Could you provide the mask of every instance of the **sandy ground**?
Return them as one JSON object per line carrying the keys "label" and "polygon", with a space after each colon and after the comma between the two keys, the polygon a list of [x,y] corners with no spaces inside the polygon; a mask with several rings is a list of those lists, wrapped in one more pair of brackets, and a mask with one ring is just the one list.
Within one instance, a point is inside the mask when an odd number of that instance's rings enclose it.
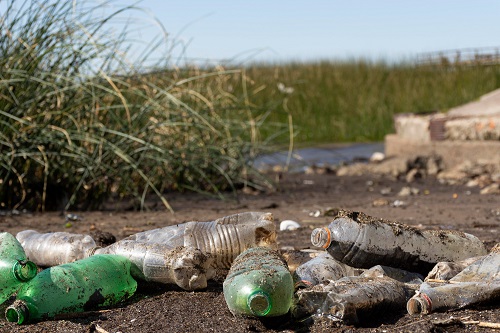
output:
{"label": "sandy ground", "polygon": [[[479,189],[456,185],[442,185],[432,177],[409,184],[384,177],[371,175],[342,177],[328,173],[324,174],[280,174],[278,190],[271,193],[250,193],[244,190],[237,194],[238,200],[230,199],[223,201],[192,194],[172,194],[167,197],[175,210],[174,214],[167,212],[157,202],[151,202],[148,212],[127,211],[127,204],[109,205],[109,210],[92,212],[71,212],[79,217],[68,226],[64,214],[55,212],[42,214],[21,213],[0,215],[0,231],[7,231],[14,234],[21,230],[32,229],[44,232],[55,231],[65,231],[77,233],[108,232],[120,239],[137,232],[188,221],[207,221],[230,214],[248,211],[264,211],[273,213],[278,229],[281,220],[290,219],[298,222],[303,226],[296,231],[278,231],[279,248],[311,249],[310,236],[312,228],[328,225],[332,217],[327,216],[330,208],[348,209],[426,229],[447,229],[460,230],[478,236],[489,249],[500,240],[500,195],[479,195]],[[24,325],[0,321],[0,332],[87,332],[120,332],[124,333],[171,332],[320,332],[492,332],[491,328],[481,327],[477,322],[500,323],[500,313],[498,301],[466,309],[422,316],[409,316],[405,310],[378,311],[363,319],[359,326],[342,325],[326,320],[319,320],[311,324],[295,323],[287,316],[264,320],[236,318],[229,312],[225,303],[220,282],[211,282],[206,290],[194,292],[182,291],[178,286],[139,283],[139,289],[133,297],[116,307],[102,311],[77,314],[65,318]],[[397,193],[404,187],[409,185],[419,190],[419,194],[401,197]]]}

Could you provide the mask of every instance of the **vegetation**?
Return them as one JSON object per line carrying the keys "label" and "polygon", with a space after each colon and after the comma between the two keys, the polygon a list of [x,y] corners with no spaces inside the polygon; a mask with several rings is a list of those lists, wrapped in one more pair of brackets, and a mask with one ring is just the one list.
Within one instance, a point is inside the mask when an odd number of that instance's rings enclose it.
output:
{"label": "vegetation", "polygon": [[[188,190],[219,194],[243,185],[251,185],[256,188],[270,186],[266,179],[252,168],[251,163],[255,156],[269,148],[272,140],[283,133],[286,137],[287,126],[266,121],[273,103],[254,103],[252,89],[233,93],[231,83],[236,82],[243,87],[250,80],[242,70],[226,70],[218,67],[203,71],[196,68],[170,69],[154,75],[145,75],[140,63],[129,64],[126,57],[127,31],[114,34],[108,24],[124,12],[136,10],[132,7],[121,8],[109,14],[103,14],[109,2],[67,1],[14,0],[2,3],[0,53],[0,209],[26,208],[39,210],[58,209],[95,209],[110,196],[121,198],[133,197],[141,209],[148,194],[155,193],[171,209],[163,194],[167,191]],[[270,136],[261,136],[260,132],[265,126]]]}
{"label": "vegetation", "polygon": [[[433,111],[443,111],[475,99],[482,95],[500,87],[500,65],[485,66],[470,64],[439,63],[434,65],[417,65],[410,63],[387,64],[382,62],[357,61],[339,62],[319,61],[310,63],[287,63],[278,65],[254,64],[247,69],[248,75],[256,80],[256,85],[269,86],[281,83],[288,88],[286,102],[279,112],[273,113],[272,119],[278,122],[288,122],[288,111],[298,132],[295,142],[300,145],[337,142],[359,142],[382,141],[386,134],[393,132],[393,115],[400,113],[421,113]],[[267,100],[272,100],[283,94],[276,90],[268,90],[257,97],[257,103]]]}

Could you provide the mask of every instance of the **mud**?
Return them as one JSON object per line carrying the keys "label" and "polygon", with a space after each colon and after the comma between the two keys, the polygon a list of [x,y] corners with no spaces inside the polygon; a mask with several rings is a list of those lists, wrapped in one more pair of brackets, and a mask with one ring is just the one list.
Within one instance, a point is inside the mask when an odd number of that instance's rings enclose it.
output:
{"label": "mud", "polygon": [[[430,177],[413,181],[410,186],[419,189],[421,194],[402,197],[396,194],[409,183],[372,175],[339,177],[332,173],[319,174],[277,174],[269,176],[280,183],[277,191],[265,193],[246,188],[238,193],[235,200],[230,194],[226,201],[190,194],[170,193],[167,198],[175,211],[173,215],[163,208],[160,202],[152,198],[148,202],[146,213],[132,211],[134,205],[123,201],[107,203],[106,210],[91,212],[56,212],[37,214],[17,212],[0,214],[0,230],[15,233],[29,228],[42,232],[59,231],[78,233],[102,232],[111,234],[119,240],[138,232],[190,221],[208,221],[232,214],[248,211],[261,211],[274,213],[279,249],[314,249],[310,242],[310,234],[314,228],[327,226],[332,220],[332,213],[341,209],[363,212],[368,215],[405,224],[422,231],[442,229],[466,232],[479,237],[489,250],[500,240],[500,195],[482,195],[479,188],[462,185],[444,185]],[[210,281],[206,290],[193,292],[185,291],[174,285],[139,282],[139,288],[133,297],[120,305],[106,310],[66,315],[61,319],[20,326],[0,320],[0,332],[40,332],[67,333],[120,332],[124,333],[171,332],[355,332],[491,332],[491,328],[483,327],[478,323],[500,323],[499,301],[480,304],[468,309],[414,316],[407,314],[405,309],[397,310],[378,309],[369,314],[356,326],[320,319],[313,322],[294,322],[287,316],[264,320],[235,317],[228,310],[222,292],[222,281]],[[297,230],[279,231],[279,222],[286,219],[298,222],[303,226]],[[66,213],[76,214],[79,218],[68,223]]]}

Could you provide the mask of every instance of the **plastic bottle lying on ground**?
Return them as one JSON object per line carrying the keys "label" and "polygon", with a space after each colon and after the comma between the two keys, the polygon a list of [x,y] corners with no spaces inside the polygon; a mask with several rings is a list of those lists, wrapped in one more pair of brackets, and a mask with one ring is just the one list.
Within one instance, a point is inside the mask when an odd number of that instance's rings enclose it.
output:
{"label": "plastic bottle lying on ground", "polygon": [[230,311],[234,315],[266,317],[279,316],[288,313],[291,304],[294,291],[292,277],[288,269],[284,260],[277,251],[264,247],[255,247],[247,250],[240,254],[235,260],[223,284],[224,297]]}
{"label": "plastic bottle lying on ground", "polygon": [[37,273],[37,266],[32,262],[27,260],[26,255],[21,245],[13,235],[3,231],[0,235],[0,280],[1,284],[0,289],[0,304],[6,301],[15,291],[21,287],[23,283],[28,281],[35,277]]}
{"label": "plastic bottle lying on ground", "polygon": [[126,257],[115,255],[97,255],[85,259],[62,265],[52,267],[44,270],[20,289],[15,302],[6,309],[5,315],[7,320],[21,324],[39,320],[43,318],[51,318],[59,314],[70,312],[79,312],[113,305],[124,300],[133,295],[137,288],[137,284],[130,274],[131,263]]}
{"label": "plastic bottle lying on ground", "polygon": [[328,227],[314,229],[311,235],[312,245],[325,248],[335,259],[354,267],[367,268],[377,264],[400,268],[426,275],[438,261],[457,261],[472,257],[484,255],[487,253],[483,243],[475,236],[461,232],[448,230],[422,230],[401,224],[371,217],[362,213],[345,211],[340,211]]}
{"label": "plastic bottle lying on ground", "polygon": [[343,277],[350,276],[359,276],[364,270],[351,267],[336,260],[328,253],[325,252],[297,267],[293,275],[295,284],[295,288],[306,287],[312,286],[332,280],[337,280]]}
{"label": "plastic bottle lying on ground", "polygon": [[93,238],[89,235],[76,234],[65,232],[40,233],[33,230],[25,230],[18,233],[16,237],[23,247],[28,258],[39,266],[49,267],[72,262],[87,257],[89,252],[93,251],[97,246]]}
{"label": "plastic bottle lying on ground", "polygon": [[383,310],[403,308],[410,296],[415,291],[411,287],[388,277],[372,278],[356,276],[354,277],[345,277],[335,281],[331,281],[326,284],[320,284],[310,288],[298,290],[295,294],[294,302],[292,308],[292,316],[300,320],[312,316],[326,317],[335,321],[341,321],[347,324],[355,324],[359,323],[363,316],[378,310]]}
{"label": "plastic bottle lying on ground", "polygon": [[468,266],[478,260],[485,256],[480,256],[478,257],[474,257],[463,260],[456,262],[441,262],[437,263],[429,273],[425,279],[425,281],[432,280],[448,280],[454,277]]}
{"label": "plastic bottle lying on ground", "polygon": [[207,287],[207,280],[212,278],[215,274],[214,270],[211,266],[213,259],[200,251],[192,247],[178,247],[173,249],[169,246],[164,244],[155,244],[145,243],[129,240],[124,240],[103,248],[99,248],[95,250],[95,254],[116,254],[126,256],[132,263],[132,276],[138,279],[168,284],[173,283],[186,290],[192,290],[203,289]]}
{"label": "plastic bottle lying on ground", "polygon": [[180,246],[193,247],[200,249],[204,253],[211,254],[214,258],[214,264],[216,267],[229,269],[234,259],[241,253],[249,248],[259,246],[276,247],[276,231],[273,217],[271,213],[251,212],[245,212],[224,217],[208,222],[190,222],[142,232],[133,235],[125,239],[141,242],[152,243],[161,243],[170,245],[173,248]]}
{"label": "plastic bottle lying on ground", "polygon": [[481,302],[500,299],[500,253],[490,253],[467,267],[461,272],[444,284],[439,284],[423,283],[417,293],[407,302],[407,311],[411,314],[427,314],[436,311],[441,311],[451,309],[457,309]]}

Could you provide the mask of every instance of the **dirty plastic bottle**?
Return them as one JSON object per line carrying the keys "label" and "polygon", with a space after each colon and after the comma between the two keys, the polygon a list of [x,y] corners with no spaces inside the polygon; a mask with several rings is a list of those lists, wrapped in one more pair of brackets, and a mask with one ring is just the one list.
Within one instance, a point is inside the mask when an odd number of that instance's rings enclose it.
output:
{"label": "dirty plastic bottle", "polygon": [[357,324],[364,315],[379,310],[397,309],[403,307],[414,291],[415,290],[402,283],[388,277],[374,278],[357,276],[353,277],[345,277],[335,281],[331,281],[326,284],[320,284],[310,288],[298,290],[295,295],[294,302],[291,311],[293,317],[299,320],[303,320],[309,317],[325,317],[335,321],[341,321],[347,324]]}
{"label": "dirty plastic bottle", "polygon": [[6,301],[16,290],[20,288],[22,284],[34,278],[37,273],[37,266],[32,262],[27,259],[24,251],[21,245],[13,235],[3,231],[0,235],[0,279],[1,283],[0,294],[0,304]]}
{"label": "dirty plastic bottle", "polygon": [[189,222],[172,226],[140,232],[127,238],[135,241],[151,243],[161,243],[170,245],[173,248],[180,246],[193,247],[200,249],[202,252],[210,254],[214,257],[214,264],[216,267],[229,269],[234,259],[246,249],[257,246],[261,246],[276,247],[276,231],[272,213],[250,212],[245,212],[224,217],[208,222]]}
{"label": "dirty plastic bottle", "polygon": [[129,260],[123,256],[113,255],[97,255],[84,259],[62,265],[51,267],[44,270],[20,289],[15,302],[6,309],[5,316],[8,321],[20,324],[36,321],[45,318],[51,318],[63,313],[85,311],[107,306],[113,305],[133,295],[137,287],[137,283],[131,276],[130,271],[131,265]]}
{"label": "dirty plastic bottle", "polygon": [[277,251],[264,247],[255,247],[247,250],[240,254],[235,260],[223,284],[223,289],[224,297],[230,311],[234,315],[268,317],[279,316],[288,313],[291,304],[294,291],[292,277],[288,269],[284,260]]}
{"label": "dirty plastic bottle", "polygon": [[65,232],[40,233],[34,230],[25,230],[18,233],[16,237],[23,247],[28,258],[39,266],[49,267],[72,262],[87,257],[87,253],[94,250],[97,246],[93,238],[89,235],[76,234]]}
{"label": "dirty plastic bottle", "polygon": [[343,277],[360,275],[365,270],[351,267],[336,260],[328,253],[325,252],[299,266],[293,274],[295,284],[295,288],[308,287],[316,285],[331,280],[337,280]]}
{"label": "dirty plastic bottle", "polygon": [[428,314],[432,312],[453,309],[460,309],[481,302],[500,299],[500,254],[494,252],[474,262],[446,283],[442,284],[423,283],[418,292],[407,302],[407,310],[409,314]]}
{"label": "dirty plastic bottle", "polygon": [[455,262],[441,262],[437,263],[429,273],[425,279],[425,281],[434,280],[448,280],[454,277],[468,266],[474,262],[484,257],[483,255],[479,257],[474,257],[466,259],[461,261]]}
{"label": "dirty plastic bottle", "polygon": [[203,289],[207,287],[207,280],[212,278],[215,274],[214,270],[211,266],[213,259],[200,251],[192,247],[179,247],[173,249],[164,244],[157,244],[143,243],[131,240],[124,240],[103,248],[99,248],[95,250],[94,254],[117,254],[127,257],[132,263],[132,277],[142,280],[168,284],[173,283],[186,290],[192,290]]}
{"label": "dirty plastic bottle", "polygon": [[438,261],[457,261],[476,256],[488,254],[484,245],[476,236],[461,232],[449,230],[420,230],[410,226],[371,217],[359,212],[340,211],[337,216],[328,227],[314,229],[311,235],[311,241],[314,246],[323,247],[336,259],[353,267],[368,268],[377,264],[400,268],[426,275]]}

